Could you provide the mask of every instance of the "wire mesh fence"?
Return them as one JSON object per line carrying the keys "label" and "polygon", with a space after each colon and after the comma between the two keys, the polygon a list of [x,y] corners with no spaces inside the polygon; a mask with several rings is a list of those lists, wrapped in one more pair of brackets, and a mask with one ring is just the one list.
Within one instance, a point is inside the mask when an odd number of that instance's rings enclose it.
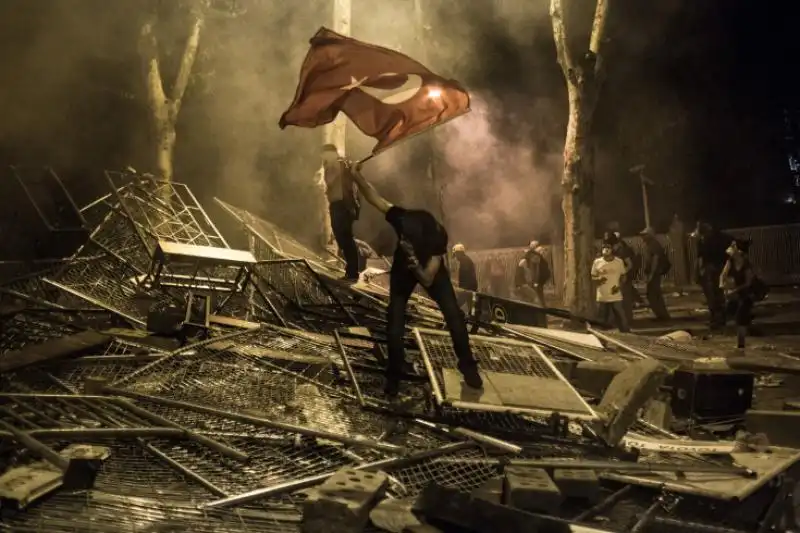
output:
{"label": "wire mesh fence", "polygon": [[257,256],[260,260],[285,259],[305,259],[317,270],[339,277],[343,272],[343,264],[341,259],[336,256],[325,251],[320,254],[301,244],[275,225],[253,214],[246,210],[232,205],[215,198],[215,202],[227,213],[233,217],[249,231],[258,243]]}
{"label": "wire mesh fence", "polygon": [[161,181],[153,178],[106,171],[106,177],[120,205],[127,215],[135,224],[140,237],[152,253],[158,240],[201,246],[228,248],[227,243],[197,201],[186,185],[169,181]]}

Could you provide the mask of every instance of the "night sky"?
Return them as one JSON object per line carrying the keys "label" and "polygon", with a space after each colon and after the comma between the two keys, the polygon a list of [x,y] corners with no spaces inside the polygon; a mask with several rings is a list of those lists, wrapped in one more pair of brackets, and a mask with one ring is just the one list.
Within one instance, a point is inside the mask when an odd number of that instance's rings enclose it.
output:
{"label": "night sky", "polygon": [[[785,201],[794,188],[789,166],[786,116],[800,118],[800,85],[797,72],[800,47],[794,33],[800,9],[797,2],[683,0],[612,0],[606,82],[596,115],[597,227],[618,219],[625,234],[637,232],[644,225],[638,181],[627,169],[645,163],[647,176],[657,183],[651,193],[651,211],[657,230],[664,230],[675,213],[691,224],[700,216],[723,228],[800,221],[800,208]],[[141,77],[135,47],[139,2],[93,0],[7,0],[0,5],[0,157],[0,164],[54,165],[80,203],[106,192],[102,168],[149,167],[149,134],[141,97]],[[308,178],[287,177],[313,174],[320,132],[277,130],[277,119],[292,97],[297,71],[311,34],[330,19],[330,2],[315,0],[282,3],[251,0],[252,7],[242,21],[214,22],[202,47],[198,71],[211,73],[189,88],[179,124],[176,173],[207,204],[216,194],[303,233],[303,207],[285,199],[304,197]],[[534,193],[543,197],[529,209],[543,212],[526,218],[524,203],[512,210],[478,203],[508,171],[458,183],[458,173],[446,176],[453,218],[451,233],[474,247],[522,245],[532,236],[545,237],[558,215],[557,158],[562,149],[567,109],[564,82],[555,58],[546,0],[528,2],[531,21],[511,34],[507,7],[516,0],[426,0],[426,60],[435,71],[457,78],[489,104],[495,142],[532,148],[536,166],[553,170],[545,177],[537,177]],[[401,50],[415,56],[421,49],[405,44],[419,38],[391,22],[410,9],[410,0],[354,1],[353,36],[391,46],[394,31]],[[381,188],[392,198],[432,207],[431,193],[418,181],[421,142],[397,150],[398,172],[386,171]],[[590,0],[580,0],[571,24],[577,48],[587,45]],[[496,222],[490,235],[479,235],[468,224],[485,207]],[[183,39],[177,23],[164,41],[175,49]],[[361,221],[361,233],[374,236],[375,217]],[[4,210],[5,224],[20,213]]]}

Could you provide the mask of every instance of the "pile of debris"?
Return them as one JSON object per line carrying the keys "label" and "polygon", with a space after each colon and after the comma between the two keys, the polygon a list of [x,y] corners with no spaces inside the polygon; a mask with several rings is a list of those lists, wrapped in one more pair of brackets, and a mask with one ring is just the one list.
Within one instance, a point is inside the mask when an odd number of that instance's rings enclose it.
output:
{"label": "pile of debris", "polygon": [[236,221],[249,250],[232,249],[186,186],[125,173],[106,173],[110,194],[60,217],[53,227],[84,239],[81,248],[69,257],[0,285],[0,492],[3,529],[54,533],[92,531],[295,532],[424,531],[525,532],[548,531],[784,531],[794,524],[787,472],[800,460],[798,450],[771,446],[762,439],[693,440],[671,433],[663,415],[674,403],[664,399],[664,382],[677,378],[632,337],[593,332],[577,333],[472,319],[472,345],[487,384],[481,394],[462,386],[443,318],[423,295],[415,295],[409,310],[407,395],[401,405],[386,403],[382,397],[387,292],[376,278],[348,286],[336,281],[343,272],[336,257],[320,257],[256,215],[217,200],[220,207]]}

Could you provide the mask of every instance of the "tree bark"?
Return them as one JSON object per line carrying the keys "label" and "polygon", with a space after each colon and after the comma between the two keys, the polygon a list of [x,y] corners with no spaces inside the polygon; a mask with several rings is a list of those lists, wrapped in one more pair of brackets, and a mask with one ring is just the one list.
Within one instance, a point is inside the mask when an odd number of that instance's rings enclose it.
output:
{"label": "tree bark", "polygon": [[178,115],[197,55],[201,31],[204,20],[202,12],[198,10],[192,13],[191,27],[186,42],[178,71],[169,97],[166,96],[160,66],[157,38],[155,34],[156,16],[151,16],[143,23],[140,33],[139,51],[144,64],[147,104],[151,123],[155,136],[155,165],[158,177],[169,182],[174,178],[173,158],[176,141],[176,127]]}
{"label": "tree bark", "polygon": [[568,92],[569,114],[564,150],[564,166],[561,183],[562,187],[562,207],[564,214],[564,303],[573,314],[579,317],[589,317],[594,311],[594,298],[590,270],[594,255],[594,176],[592,132],[592,123],[602,81],[601,48],[604,38],[608,8],[608,0],[598,0],[590,40],[589,50],[578,59],[571,52],[564,19],[563,0],[551,0],[550,11],[558,60],[564,74]]}

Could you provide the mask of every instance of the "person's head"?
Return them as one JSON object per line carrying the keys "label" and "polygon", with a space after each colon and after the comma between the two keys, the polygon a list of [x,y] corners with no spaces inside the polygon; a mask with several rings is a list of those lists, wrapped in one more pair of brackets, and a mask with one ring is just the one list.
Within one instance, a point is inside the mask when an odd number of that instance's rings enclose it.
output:
{"label": "person's head", "polygon": [[695,238],[703,238],[709,236],[713,230],[712,225],[704,221],[698,221],[695,229],[690,235],[690,237]]}
{"label": "person's head", "polygon": [[617,233],[616,232],[612,232],[612,233],[606,235],[604,239],[603,244],[606,245],[606,244],[612,247],[612,248],[616,247],[619,243],[619,237]]}
{"label": "person's head", "polygon": [[749,251],[750,243],[749,241],[734,239],[731,243],[726,250],[727,255],[733,258],[737,258],[742,257],[747,255]]}
{"label": "person's head", "polygon": [[531,240],[529,244],[525,251],[525,255],[524,256],[527,261],[534,261],[540,259],[540,254],[538,250],[541,248],[539,241],[535,240]]}
{"label": "person's head", "polygon": [[614,256],[614,245],[608,242],[604,242],[601,246],[601,256],[607,260],[611,260]]}
{"label": "person's head", "polygon": [[324,144],[321,149],[321,156],[323,163],[328,164],[334,163],[340,158],[337,147],[332,144]]}
{"label": "person's head", "polygon": [[457,244],[452,247],[452,251],[455,257],[460,260],[460,259],[466,255],[466,250],[464,245],[460,243]]}
{"label": "person's head", "polygon": [[649,226],[640,232],[640,234],[644,240],[649,241],[647,240],[652,240],[656,238],[656,234],[654,228],[650,226]]}

